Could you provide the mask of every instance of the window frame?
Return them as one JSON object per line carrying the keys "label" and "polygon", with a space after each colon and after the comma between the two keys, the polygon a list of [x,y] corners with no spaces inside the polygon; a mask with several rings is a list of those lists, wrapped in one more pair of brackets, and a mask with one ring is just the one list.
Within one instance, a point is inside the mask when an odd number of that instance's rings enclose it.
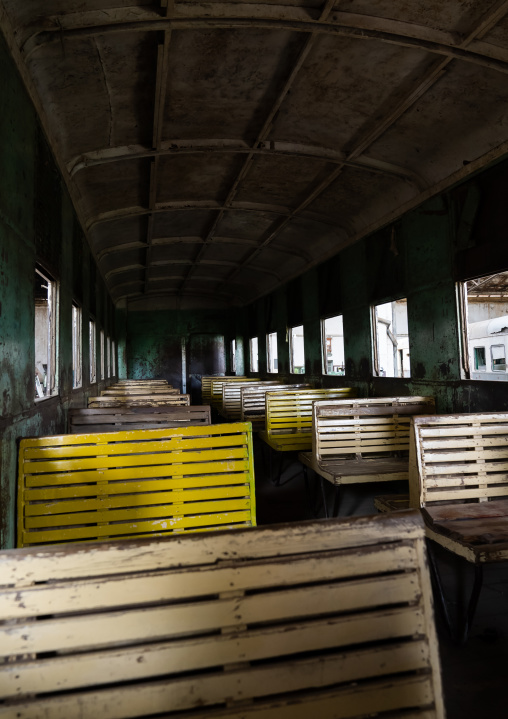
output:
{"label": "window frame", "polygon": [[[386,301],[371,305],[371,330],[372,352],[372,375],[377,378],[398,379],[411,379],[411,354],[409,338],[409,324],[408,301],[408,297],[398,297]],[[384,370],[385,374],[381,375],[380,358],[380,352],[378,330],[378,317],[377,308],[389,304],[392,306],[392,320],[388,321],[380,317],[382,323],[387,325],[387,333],[393,346],[392,351],[397,350],[394,354],[396,358],[394,370],[398,370],[396,374],[387,374],[387,370]],[[398,344],[394,344],[393,338],[397,338],[393,331],[394,327],[393,316],[393,304],[404,300],[406,304],[406,315],[408,346],[409,359],[407,376],[403,375],[404,368],[403,361],[399,367],[398,351],[400,348]]]}
{"label": "window frame", "polygon": [[[249,361],[250,371],[253,373],[259,373],[259,338],[256,336],[249,339]],[[255,353],[256,351],[255,362],[253,356],[254,342],[255,344]]]}
{"label": "window frame", "polygon": [[97,324],[94,318],[89,318],[89,354],[90,370],[89,374],[90,378],[90,385],[97,383]]}
{"label": "window frame", "polygon": [[73,389],[77,389],[83,387],[83,342],[82,319],[82,308],[78,303],[73,301],[72,306],[72,360],[73,382]]}
{"label": "window frame", "polygon": [[303,372],[295,372],[294,351],[294,340],[293,331],[302,328],[302,340],[304,344],[304,336],[305,336],[303,323],[299,325],[288,328],[289,354],[290,374],[304,375],[306,370],[305,359],[305,343],[303,349]]}
{"label": "window frame", "polygon": [[236,374],[236,338],[233,338],[230,343],[231,363],[231,372],[235,374]]}
{"label": "window frame", "polygon": [[[486,357],[486,347],[484,346],[473,347],[473,357],[474,371],[481,372],[487,372]],[[484,364],[480,367],[477,362],[477,350],[483,351]]]}
{"label": "window frame", "polygon": [[[43,280],[48,283],[48,294],[47,305],[48,309],[47,320],[47,358],[45,378],[46,380],[46,392],[38,396],[37,373],[34,380],[35,402],[43,401],[59,394],[59,374],[58,359],[59,337],[59,283],[45,268],[36,263],[34,274],[39,276]],[[34,296],[34,353],[35,363],[37,363],[37,359],[35,346],[37,334],[36,301]]]}
{"label": "window frame", "polygon": [[101,328],[100,333],[100,380],[105,380],[105,336],[104,329]]}
{"label": "window frame", "polygon": [[[506,347],[504,343],[502,344],[493,344],[490,346],[491,368],[491,372],[506,372]],[[495,358],[494,359],[493,352],[494,348],[497,348],[500,347],[504,350],[503,355],[504,363],[501,368],[495,368],[494,362]]]}
{"label": "window frame", "polygon": [[[322,370],[322,375],[334,377],[345,376],[346,372],[345,361],[344,327],[344,314],[339,314],[323,318],[320,320],[321,334],[321,348]],[[338,372],[328,371],[327,348],[327,343],[326,322],[329,320],[333,320],[341,318],[342,322],[342,347],[344,358],[344,366],[342,375]],[[332,353],[333,345],[331,336],[330,339],[330,354]],[[332,366],[333,368],[333,361]]]}
{"label": "window frame", "polygon": [[[278,369],[278,335],[277,331],[267,333],[266,338],[267,360],[267,373],[272,374],[277,374],[279,370]],[[272,358],[272,349],[273,337],[276,352],[276,356]],[[273,370],[272,367],[272,360],[274,360],[273,365]]]}

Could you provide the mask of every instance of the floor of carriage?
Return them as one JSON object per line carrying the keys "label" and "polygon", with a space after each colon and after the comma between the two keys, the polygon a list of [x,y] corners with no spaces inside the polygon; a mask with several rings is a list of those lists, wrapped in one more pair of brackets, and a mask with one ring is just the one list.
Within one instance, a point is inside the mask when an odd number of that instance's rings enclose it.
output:
{"label": "floor of carriage", "polygon": [[[485,567],[483,586],[474,621],[465,645],[459,646],[451,641],[436,601],[436,621],[439,639],[443,685],[447,719],[505,719],[508,715],[505,686],[508,657],[508,568],[507,564]],[[301,465],[297,460],[295,453],[285,453],[282,466],[280,458],[256,438],[254,446],[255,454],[257,516],[259,525],[324,517],[323,505],[319,484],[313,477],[307,490]],[[454,619],[468,598],[473,578],[473,568],[466,562],[456,558],[437,547],[435,553],[450,614]],[[404,483],[388,482],[381,485],[366,484],[343,487],[340,508],[340,515],[358,515],[375,514],[374,497],[379,494],[404,493]],[[325,482],[328,505],[331,511],[334,490],[332,486]]]}

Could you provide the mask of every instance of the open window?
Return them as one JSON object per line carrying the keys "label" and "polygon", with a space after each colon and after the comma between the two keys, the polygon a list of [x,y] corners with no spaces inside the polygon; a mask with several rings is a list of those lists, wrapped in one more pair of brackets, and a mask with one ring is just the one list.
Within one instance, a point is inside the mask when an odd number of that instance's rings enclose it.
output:
{"label": "open window", "polygon": [[269,373],[278,373],[278,357],[277,336],[277,332],[267,334],[267,369]]}
{"label": "open window", "polygon": [[343,323],[343,315],[336,316],[321,320],[322,354],[323,374],[341,376],[345,374],[345,359],[344,346]]}
{"label": "open window", "polygon": [[39,267],[35,268],[35,399],[43,399],[58,393],[57,373],[58,315],[58,289],[56,281],[52,279],[46,271]]}
{"label": "open window", "polygon": [[231,369],[232,373],[236,373],[236,341],[234,338],[231,342]]}
{"label": "open window", "polygon": [[462,356],[464,375],[476,380],[508,380],[508,373],[506,367],[506,347],[508,339],[508,271],[473,279],[458,285],[459,314],[461,322]]}
{"label": "open window", "polygon": [[408,326],[407,303],[405,298],[372,307],[373,353],[373,372],[374,376],[409,378],[410,374],[410,356]]}
{"label": "open window", "polygon": [[259,338],[255,337],[250,339],[249,343],[250,345],[250,368],[251,372],[257,373],[259,371],[258,348],[258,339]]}
{"label": "open window", "polygon": [[97,380],[96,367],[97,358],[96,347],[96,324],[94,320],[89,320],[89,352],[90,374],[90,384],[94,384]]}
{"label": "open window", "polygon": [[106,344],[107,348],[107,378],[111,378],[111,340],[110,336],[107,336]]}
{"label": "open window", "polygon": [[111,366],[112,376],[115,377],[116,375],[116,343],[113,339],[111,345]]}
{"label": "open window", "polygon": [[304,331],[303,324],[299,326],[290,328],[289,333],[290,366],[290,372],[296,374],[305,374],[305,368],[304,337]]}
{"label": "open window", "polygon": [[105,339],[104,330],[101,329],[100,334],[100,379],[103,380],[105,379]]}
{"label": "open window", "polygon": [[72,308],[72,356],[73,378],[73,388],[78,388],[82,386],[82,312],[81,307],[73,303]]}

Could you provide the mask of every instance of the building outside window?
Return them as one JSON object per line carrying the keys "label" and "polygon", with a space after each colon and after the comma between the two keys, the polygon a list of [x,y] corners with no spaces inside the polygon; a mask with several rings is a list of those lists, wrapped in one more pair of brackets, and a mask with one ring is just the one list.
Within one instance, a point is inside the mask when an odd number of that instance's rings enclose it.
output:
{"label": "building outside window", "polygon": [[82,386],[82,312],[81,307],[73,303],[72,310],[72,354],[73,376],[73,388],[78,388]]}
{"label": "building outside window", "polygon": [[278,357],[277,336],[277,332],[267,334],[267,369],[269,373],[278,373]]}
{"label": "building outside window", "polygon": [[255,337],[250,339],[250,368],[251,372],[259,372],[258,349],[258,339],[259,338]]}
{"label": "building outside window", "polygon": [[342,314],[321,320],[322,351],[323,353],[322,363],[323,367],[323,374],[344,376],[345,372],[345,356],[344,349],[343,318]]}
{"label": "building outside window", "polygon": [[42,268],[36,268],[35,275],[35,399],[41,399],[57,394],[58,390],[57,355],[58,335],[57,331],[58,325],[58,285]]}
{"label": "building outside window", "polygon": [[394,301],[378,305],[372,308],[373,347],[374,351],[374,376],[410,378],[410,358],[407,311],[407,299],[400,299]]}
{"label": "building outside window", "polygon": [[298,374],[305,374],[305,368],[304,337],[304,331],[303,324],[299,326],[290,328],[289,333],[290,366],[291,373]]}

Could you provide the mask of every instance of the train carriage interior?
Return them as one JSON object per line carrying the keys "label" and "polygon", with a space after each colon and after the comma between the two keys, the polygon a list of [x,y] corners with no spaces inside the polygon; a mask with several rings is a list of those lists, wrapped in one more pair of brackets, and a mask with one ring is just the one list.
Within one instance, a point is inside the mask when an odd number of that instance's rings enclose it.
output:
{"label": "train carriage interior", "polygon": [[[508,0],[293,0],[200,2],[191,0],[0,0],[0,550],[14,550],[18,534],[18,462],[21,439],[65,435],[72,411],[89,408],[111,386],[125,380],[164,380],[192,405],[207,404],[202,377],[230,377],[317,390],[339,390],[362,399],[432,397],[437,415],[508,413]],[[506,563],[486,565],[483,587],[466,643],[450,638],[438,598],[434,601],[447,719],[502,719],[507,716],[503,682],[508,653],[508,568]],[[276,451],[254,431],[257,526],[326,518],[332,511],[337,488],[304,468],[296,451]],[[444,584],[445,604],[453,618],[464,610],[474,578],[469,564],[437,547],[434,554]],[[407,480],[343,485],[339,516],[374,516],[376,495],[407,493]],[[212,424],[229,422],[212,403]]]}

